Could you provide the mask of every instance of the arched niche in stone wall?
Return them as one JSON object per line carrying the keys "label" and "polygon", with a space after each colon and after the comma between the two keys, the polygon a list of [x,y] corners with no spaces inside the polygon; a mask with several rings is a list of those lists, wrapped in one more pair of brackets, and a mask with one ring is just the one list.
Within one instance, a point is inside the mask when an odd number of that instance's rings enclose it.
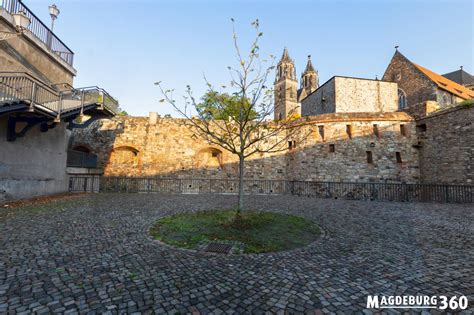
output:
{"label": "arched niche in stone wall", "polygon": [[208,147],[202,149],[198,151],[195,157],[195,164],[197,168],[218,169],[223,169],[223,153],[220,149],[213,147]]}
{"label": "arched niche in stone wall", "polygon": [[72,150],[86,153],[91,153],[91,151],[89,147],[85,145],[75,145],[72,149]]}
{"label": "arched niche in stone wall", "polygon": [[139,150],[134,147],[130,146],[119,146],[112,149],[109,160],[107,167],[109,175],[136,175],[134,174],[139,168]]}

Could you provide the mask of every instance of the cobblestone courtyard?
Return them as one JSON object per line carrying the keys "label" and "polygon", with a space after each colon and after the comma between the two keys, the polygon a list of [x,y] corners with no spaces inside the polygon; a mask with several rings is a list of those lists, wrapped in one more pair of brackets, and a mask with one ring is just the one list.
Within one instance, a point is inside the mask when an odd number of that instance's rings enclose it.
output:
{"label": "cobblestone courtyard", "polygon": [[214,313],[306,313],[337,312],[344,314],[365,311],[366,295],[435,295],[468,295],[472,309],[474,285],[474,212],[471,205],[411,204],[331,200],[286,196],[265,197],[257,196],[247,197],[247,204],[257,209],[291,213],[315,220],[326,232],[325,236],[307,247],[287,252],[271,254],[227,256],[174,249],[151,240],[147,230],[157,218],[178,212],[214,208],[226,208],[237,198],[233,196],[126,194],[87,195],[37,206],[0,210],[0,313],[102,313]]}

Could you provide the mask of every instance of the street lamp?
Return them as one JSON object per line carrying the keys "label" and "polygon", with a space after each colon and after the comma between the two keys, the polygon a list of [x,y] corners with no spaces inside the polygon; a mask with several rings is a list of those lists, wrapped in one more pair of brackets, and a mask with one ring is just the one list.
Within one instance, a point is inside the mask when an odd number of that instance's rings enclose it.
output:
{"label": "street lamp", "polygon": [[60,12],[60,11],[55,4],[53,4],[49,6],[49,12],[52,20],[51,25],[51,31],[53,31],[54,26],[54,22],[57,18]]}
{"label": "street lamp", "polygon": [[30,19],[26,14],[25,12],[21,10],[21,11],[18,12],[11,15],[13,15],[14,22],[17,29],[20,33],[22,33],[27,29],[30,24],[31,20]]}
{"label": "street lamp", "polygon": [[24,32],[28,27],[29,26],[31,21],[24,11],[19,11],[19,12],[12,14],[13,18],[13,20],[16,30],[16,32],[12,32],[0,31],[0,40],[6,40],[17,36],[24,33]]}

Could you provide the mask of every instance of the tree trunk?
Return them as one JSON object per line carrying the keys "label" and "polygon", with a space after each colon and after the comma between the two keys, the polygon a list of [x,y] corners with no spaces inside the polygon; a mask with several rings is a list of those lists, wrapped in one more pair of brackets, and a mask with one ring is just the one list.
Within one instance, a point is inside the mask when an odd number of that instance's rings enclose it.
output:
{"label": "tree trunk", "polygon": [[240,215],[241,211],[244,207],[244,158],[243,154],[239,154],[239,189],[238,204],[237,215]]}

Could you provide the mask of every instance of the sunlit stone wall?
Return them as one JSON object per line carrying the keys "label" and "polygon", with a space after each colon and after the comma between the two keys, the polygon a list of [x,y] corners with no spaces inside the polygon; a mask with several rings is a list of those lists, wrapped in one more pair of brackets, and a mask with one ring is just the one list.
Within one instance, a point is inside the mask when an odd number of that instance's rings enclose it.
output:
{"label": "sunlit stone wall", "polygon": [[[344,114],[326,114],[304,119],[293,144],[284,143],[285,149],[281,152],[257,154],[250,157],[246,163],[245,174],[247,178],[334,181],[418,182],[419,178],[418,159],[418,150],[412,146],[416,138],[413,120],[406,113],[346,113]],[[98,155],[99,167],[103,168],[105,176],[154,176],[216,178],[236,178],[238,161],[236,156],[194,135],[183,119],[165,118],[154,119],[153,114],[151,119],[144,117],[124,117],[100,121],[86,129],[74,131],[74,146],[81,145],[90,148],[91,152]],[[370,153],[371,160],[367,161]]]}

